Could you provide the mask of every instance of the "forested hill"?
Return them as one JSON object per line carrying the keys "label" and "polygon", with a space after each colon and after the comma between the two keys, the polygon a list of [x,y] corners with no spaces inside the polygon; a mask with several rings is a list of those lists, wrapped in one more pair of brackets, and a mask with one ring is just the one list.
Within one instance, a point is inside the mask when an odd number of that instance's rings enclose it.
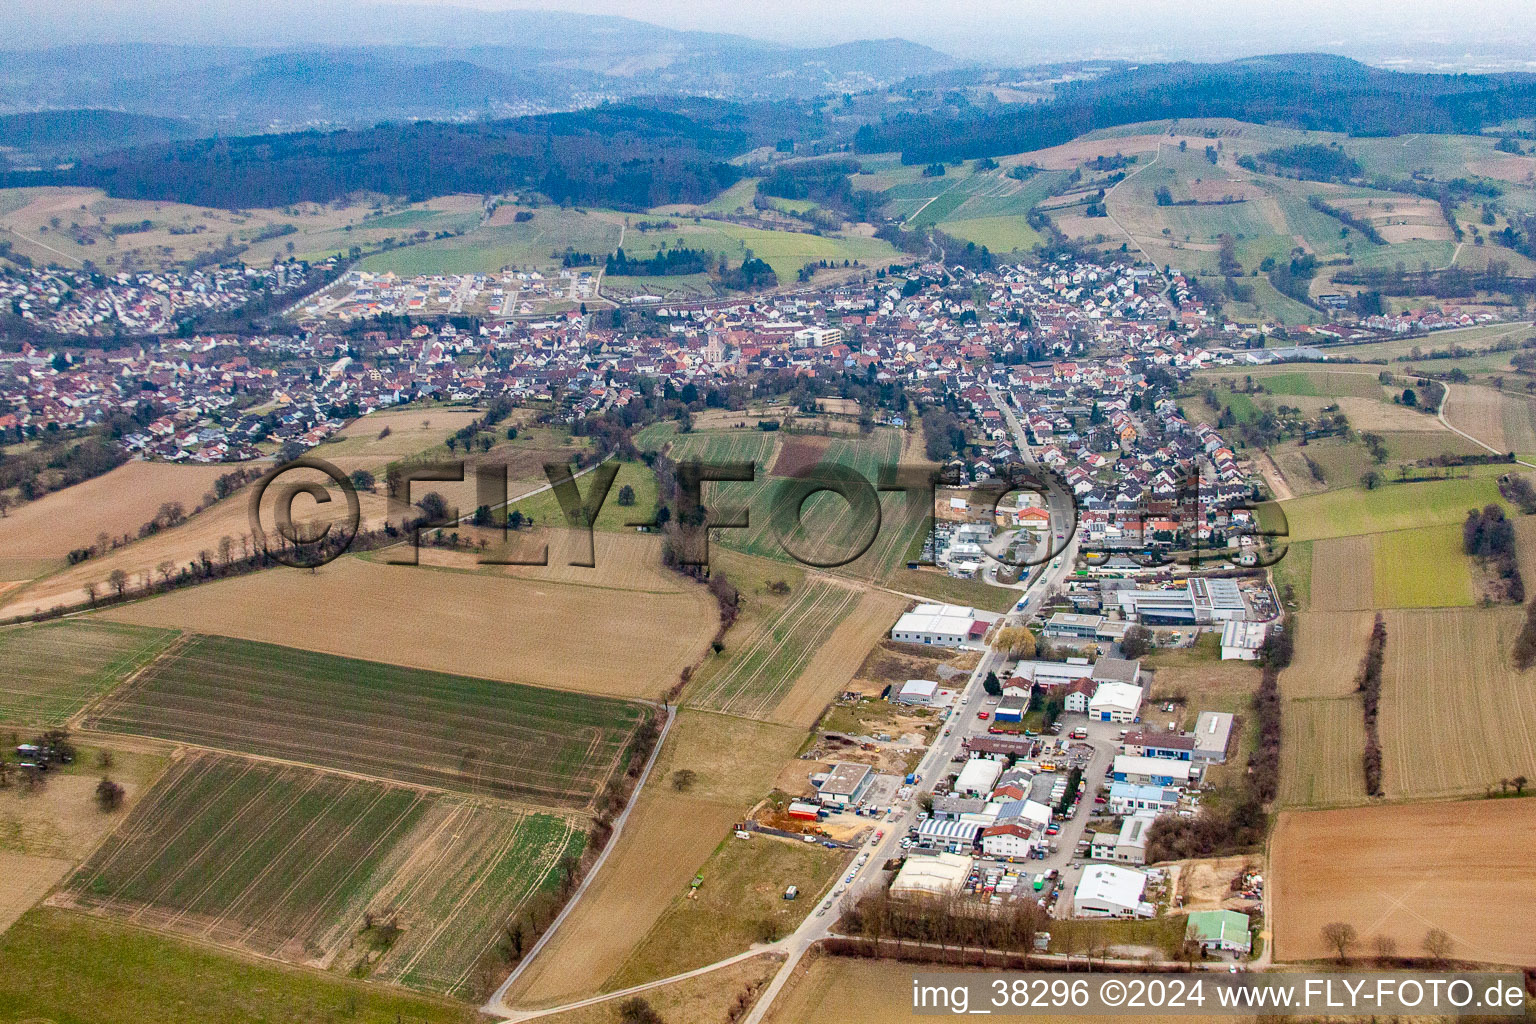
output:
{"label": "forested hill", "polygon": [[220,208],[273,207],[305,200],[325,201],[361,191],[420,198],[459,192],[489,193],[534,187],[554,201],[643,209],[666,203],[706,201],[739,179],[742,171],[726,161],[782,126],[772,115],[745,116],[752,108],[690,99],[671,109],[612,106],[571,113],[478,123],[411,122],[361,130],[205,139],[129,149],[88,158],[70,169],[5,175],[5,185],[51,184],[92,185],[119,197],[175,201]]}
{"label": "forested hill", "polygon": [[1391,135],[1407,133],[1472,133],[1513,118],[1536,116],[1536,74],[1426,75],[1382,70],[1328,55],[1304,54],[1250,58],[1217,65],[1181,63],[1142,66],[1063,86],[1051,102],[1005,110],[967,111],[955,116],[899,114],[857,132],[856,149],[866,153],[900,151],[908,164],[1019,153],[1063,143],[1087,132],[1124,124],[1172,118],[1218,117],[1359,135]]}

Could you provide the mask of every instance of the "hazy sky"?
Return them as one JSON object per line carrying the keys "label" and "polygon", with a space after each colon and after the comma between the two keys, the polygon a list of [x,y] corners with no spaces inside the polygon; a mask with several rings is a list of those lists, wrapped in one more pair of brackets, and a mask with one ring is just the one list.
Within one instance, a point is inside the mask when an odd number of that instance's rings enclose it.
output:
{"label": "hazy sky", "polygon": [[1076,48],[1092,48],[1097,36],[1109,50],[1138,45],[1188,54],[1204,46],[1248,52],[1273,51],[1289,39],[1337,49],[1391,49],[1395,41],[1417,45],[1504,45],[1536,35],[1532,0],[1125,0],[712,0],[427,0],[432,3],[493,9],[534,8],[620,15],[677,28],[729,32],[803,45],[898,36],[966,55],[994,57],[1014,49],[1034,50],[1057,39]]}
{"label": "hazy sky", "polygon": [[[791,44],[812,45],[897,36],[976,60],[1025,62],[1098,56],[1220,59],[1240,55],[1314,49],[1380,60],[1405,55],[1466,63],[1468,54],[1536,61],[1536,23],[1531,0],[1064,0],[258,0],[0,0],[0,46],[77,42],[138,41],[328,45],[360,42],[516,44],[516,35],[452,13],[453,7],[494,11],[536,9],[623,16],[673,28],[735,33]],[[379,16],[376,4],[443,8],[442,16],[414,31],[395,31],[401,16]]]}

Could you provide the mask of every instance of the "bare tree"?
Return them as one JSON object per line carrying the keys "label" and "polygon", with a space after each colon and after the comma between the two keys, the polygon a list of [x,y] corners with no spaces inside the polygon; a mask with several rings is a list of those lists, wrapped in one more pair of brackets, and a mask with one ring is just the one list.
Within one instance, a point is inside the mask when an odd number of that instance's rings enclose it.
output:
{"label": "bare tree", "polygon": [[98,593],[98,585],[94,582],[87,582],[83,588],[90,604],[94,605],[96,601]]}
{"label": "bare tree", "polygon": [[1344,962],[1348,956],[1348,951],[1358,942],[1358,935],[1353,925],[1341,922],[1334,922],[1326,925],[1322,928],[1322,936],[1326,944],[1335,951],[1340,962]]}
{"label": "bare tree", "polygon": [[1511,782],[1515,789],[1517,796],[1521,795],[1525,786],[1528,784],[1529,780],[1525,776],[1521,775],[1513,778]]}
{"label": "bare tree", "polygon": [[0,517],[7,517],[9,510],[12,506],[14,501],[13,497],[9,494],[4,492],[0,492]]}
{"label": "bare tree", "polygon": [[121,599],[127,588],[129,580],[128,574],[120,568],[112,570],[109,574],[108,583]]}
{"label": "bare tree", "polygon": [[223,565],[228,566],[232,557],[234,542],[232,537],[228,535],[223,535],[218,542],[218,548],[220,559]]}
{"label": "bare tree", "polygon": [[117,811],[122,805],[125,793],[122,786],[103,776],[95,789],[95,795],[98,805],[103,813],[111,813]]}
{"label": "bare tree", "polygon": [[175,570],[175,563],[170,560],[164,560],[157,564],[156,570],[160,575],[163,581],[168,584]]}
{"label": "bare tree", "polygon": [[1448,933],[1438,928],[1433,928],[1426,932],[1422,942],[1422,947],[1427,956],[1436,964],[1443,964],[1450,959],[1454,951],[1454,941]]}
{"label": "bare tree", "polygon": [[1395,939],[1387,935],[1377,935],[1372,942],[1377,960],[1385,963],[1395,958],[1397,953],[1397,944]]}

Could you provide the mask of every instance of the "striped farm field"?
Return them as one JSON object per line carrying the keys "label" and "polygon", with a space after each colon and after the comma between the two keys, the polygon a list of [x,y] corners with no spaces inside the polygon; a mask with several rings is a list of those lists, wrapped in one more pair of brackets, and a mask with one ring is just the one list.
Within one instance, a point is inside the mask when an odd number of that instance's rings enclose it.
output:
{"label": "striped farm field", "polygon": [[0,680],[0,721],[37,726],[60,726],[95,698],[150,662],[178,637],[177,631],[100,622],[68,621],[0,630],[0,661],[6,668]]}
{"label": "striped farm field", "polygon": [[807,580],[796,597],[746,641],[717,671],[696,681],[687,699],[690,706],[757,718],[765,717],[784,699],[819,650],[832,635],[842,621],[860,602],[860,592],[850,587],[824,580]]}
{"label": "striped farm field", "polygon": [[[1372,611],[1337,612],[1316,610],[1295,615],[1296,642],[1294,660],[1279,676],[1281,693],[1285,698],[1342,697],[1355,692],[1355,680],[1360,668],[1374,620]],[[1314,574],[1314,595],[1318,585]]]}
{"label": "striped farm field", "polygon": [[395,843],[409,833],[428,806],[429,796],[419,791],[321,773],[297,767],[265,764],[215,754],[194,754],[183,758],[126,821],[70,880],[65,895],[78,906],[120,916],[138,924],[168,930],[291,960],[308,960],[334,953],[350,936],[352,920],[360,914],[378,883],[378,870]]}
{"label": "striped farm field", "polygon": [[1375,591],[1374,580],[1374,538],[1370,535],[1320,539],[1312,544],[1311,607],[1321,611],[1349,611],[1374,608]]}
{"label": "striped farm field", "polygon": [[388,665],[226,637],[193,636],[91,711],[89,726],[102,731],[136,734],[283,759],[406,783],[571,809],[586,807],[618,767],[629,740],[647,712],[635,703]]}
{"label": "striped farm field", "polygon": [[562,875],[562,862],[575,863],[586,841],[585,833],[567,818],[457,800],[442,800],[432,809],[406,844],[408,856],[375,896],[371,907],[376,920],[393,920],[404,932],[374,965],[369,977],[469,1000],[483,993],[495,972],[506,970],[500,960],[487,964],[486,957],[502,937],[502,928],[533,895],[557,891]]}
{"label": "striped farm field", "polygon": [[1362,761],[1365,741],[1363,707],[1358,696],[1331,698],[1292,699],[1284,701],[1282,722],[1283,738],[1278,803],[1290,807],[1323,807],[1362,803],[1367,799]]}
{"label": "striped farm field", "polygon": [[1458,803],[1418,802],[1303,813],[1287,811],[1279,816],[1272,838],[1269,886],[1275,956],[1288,961],[1332,959],[1336,954],[1325,941],[1323,929],[1333,921],[1353,926],[1359,937],[1358,950],[1371,949],[1378,937],[1386,937],[1411,956],[1417,956],[1426,932],[1435,927],[1451,935],[1456,960],[1536,968],[1536,943],[1531,942],[1531,921],[1536,912],[1536,862],[1529,854],[1536,845],[1536,799],[1477,799]]}
{"label": "striped farm field", "polygon": [[1483,793],[1500,787],[1500,779],[1517,776],[1536,777],[1536,669],[1518,673],[1507,660],[1525,614],[1518,607],[1394,610],[1386,613],[1387,637],[1380,722],[1384,783],[1388,797],[1419,799]]}

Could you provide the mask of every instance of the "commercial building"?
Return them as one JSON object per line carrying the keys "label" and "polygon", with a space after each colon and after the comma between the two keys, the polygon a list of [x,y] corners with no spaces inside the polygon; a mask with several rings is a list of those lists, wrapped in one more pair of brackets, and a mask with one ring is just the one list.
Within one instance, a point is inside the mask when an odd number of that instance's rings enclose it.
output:
{"label": "commercial building", "polygon": [[1145,863],[1148,830],[1156,817],[1155,812],[1141,811],[1127,817],[1118,833],[1097,833],[1091,844],[1091,855],[1094,859],[1139,865]]}
{"label": "commercial building", "polygon": [[897,642],[950,647],[958,647],[966,641],[976,620],[975,610],[971,607],[925,603],[902,615],[890,632],[891,639]]}
{"label": "commercial building", "polygon": [[1116,682],[1131,685],[1140,685],[1140,659],[1126,659],[1106,656],[1098,659],[1093,665],[1090,677],[1095,683]]}
{"label": "commercial building", "polygon": [[914,679],[907,680],[897,692],[894,698],[896,702],[903,704],[925,706],[932,704],[940,686],[936,681],[928,680]]}
{"label": "commercial building", "polygon": [[1146,624],[1181,625],[1201,625],[1247,619],[1248,610],[1238,583],[1230,579],[1209,579],[1196,577],[1179,586],[1170,588],[1121,590],[1115,594],[1125,617]]}
{"label": "commercial building", "polygon": [[990,794],[1003,770],[1004,765],[1002,761],[984,757],[970,759],[963,767],[953,788],[955,794],[964,796]]}
{"label": "commercial building", "polygon": [[1077,917],[1155,917],[1155,909],[1143,900],[1147,877],[1140,871],[1112,865],[1092,864],[1085,868],[1074,893],[1073,912]]}
{"label": "commercial building", "polygon": [[1195,745],[1192,755],[1193,760],[1200,763],[1221,763],[1225,761],[1234,724],[1234,717],[1230,713],[1205,711],[1201,713],[1198,719],[1194,735]]}
{"label": "commercial building", "polygon": [[1234,619],[1226,622],[1222,628],[1221,654],[1222,660],[1256,660],[1268,634],[1269,628],[1267,623],[1242,621]]}
{"label": "commercial building", "polygon": [[1028,701],[1026,697],[1014,694],[1003,697],[994,711],[993,716],[996,721],[1016,723],[1021,721],[1027,709]]}
{"label": "commercial building", "polygon": [[1052,615],[1046,624],[1044,632],[1049,636],[1060,638],[1091,640],[1095,639],[1103,621],[1103,617],[1071,613],[1059,612]]}
{"label": "commercial building", "polygon": [[1192,762],[1130,755],[1117,755],[1114,759],[1111,770],[1111,777],[1114,781],[1147,785],[1185,787],[1189,785],[1194,773]]}
{"label": "commercial building", "polygon": [[1228,910],[1195,911],[1188,915],[1186,939],[1197,942],[1206,950],[1225,951],[1246,954],[1251,951],[1251,924],[1248,915]]}
{"label": "commercial building", "polygon": [[972,857],[956,854],[940,853],[935,855],[919,855],[909,856],[893,881],[890,890],[894,897],[907,897],[941,896],[959,892],[969,875],[973,861]]}
{"label": "commercial building", "polygon": [[952,853],[968,853],[974,846],[977,835],[983,828],[979,823],[963,820],[941,820],[930,818],[918,826],[917,844],[932,849],[942,850]]}
{"label": "commercial building", "polygon": [[1163,730],[1147,729],[1133,731],[1127,734],[1122,742],[1122,752],[1128,755],[1191,761],[1197,738],[1191,735]]}
{"label": "commercial building", "polygon": [[1032,856],[1038,845],[1037,833],[1027,822],[1016,820],[1000,822],[981,831],[981,847],[986,856],[1010,859],[1027,859]]}
{"label": "commercial building", "polygon": [[1140,712],[1143,688],[1131,684],[1114,682],[1105,682],[1097,685],[1088,704],[1088,716],[1095,721],[1123,722],[1134,722]]}
{"label": "commercial building", "polygon": [[824,807],[842,808],[858,802],[873,779],[873,773],[870,766],[856,763],[838,763],[816,783],[820,802]]}
{"label": "commercial building", "polygon": [[1132,814],[1140,811],[1169,812],[1177,809],[1181,796],[1178,790],[1161,786],[1145,785],[1123,782],[1112,782],[1109,787],[1108,808],[1111,814],[1120,815]]}

